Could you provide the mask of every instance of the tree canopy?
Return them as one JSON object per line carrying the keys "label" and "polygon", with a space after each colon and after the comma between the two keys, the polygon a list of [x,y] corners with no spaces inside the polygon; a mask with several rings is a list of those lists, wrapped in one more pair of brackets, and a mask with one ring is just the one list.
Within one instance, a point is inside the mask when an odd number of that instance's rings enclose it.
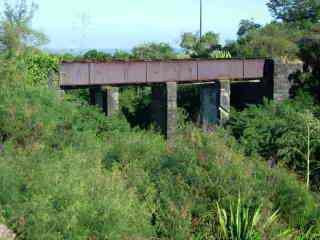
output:
{"label": "tree canopy", "polygon": [[192,57],[201,58],[209,58],[211,53],[215,50],[221,49],[221,45],[219,43],[219,35],[216,33],[212,32],[208,32],[203,35],[201,39],[197,33],[193,33],[187,32],[189,33],[184,33],[181,38],[180,47],[184,49],[186,53]]}
{"label": "tree canopy", "polygon": [[320,20],[320,0],[270,0],[267,4],[272,14],[276,19],[281,20],[285,22],[308,22],[315,23]]}
{"label": "tree canopy", "polygon": [[237,34],[239,37],[243,37],[245,35],[249,32],[253,30],[256,30],[262,27],[260,24],[254,22],[254,20],[250,19],[251,20],[247,20],[243,19],[245,20],[241,20]]}
{"label": "tree canopy", "polygon": [[33,3],[29,4],[24,0],[18,0],[15,5],[11,5],[5,1],[5,7],[0,19],[0,50],[7,52],[10,55],[18,55],[28,46],[33,47],[37,47],[43,44],[47,41],[45,35],[31,28],[31,24],[34,14],[37,9],[37,5]]}
{"label": "tree canopy", "polygon": [[135,59],[150,60],[155,59],[160,60],[167,59],[171,59],[176,57],[174,50],[169,44],[165,43],[146,43],[137,46],[133,48],[132,53],[132,57]]}

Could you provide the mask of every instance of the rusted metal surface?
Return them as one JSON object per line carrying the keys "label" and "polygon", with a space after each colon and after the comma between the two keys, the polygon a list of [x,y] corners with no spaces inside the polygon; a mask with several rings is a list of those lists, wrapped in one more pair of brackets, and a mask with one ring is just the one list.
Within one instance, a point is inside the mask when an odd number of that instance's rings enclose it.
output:
{"label": "rusted metal surface", "polygon": [[126,76],[126,81],[129,83],[147,83],[147,75],[146,71],[147,67],[147,63],[143,62],[129,62],[127,63]]}
{"label": "rusted metal surface", "polygon": [[256,77],[258,73],[263,75],[264,71],[265,60],[245,60],[243,61],[244,67],[244,79],[252,79]]}
{"label": "rusted metal surface", "polygon": [[103,64],[105,63],[89,63],[91,71],[90,76],[91,84],[96,85],[102,85],[106,83],[113,84],[118,84],[126,81],[125,76],[125,72],[126,66],[115,63]]}
{"label": "rusted metal surface", "polygon": [[150,83],[156,83],[175,82],[179,83],[194,82],[199,82],[215,80],[246,80],[259,79],[263,78],[265,61],[260,59],[243,60],[239,59],[231,59],[227,60],[193,60],[149,61],[115,61],[99,63],[100,62],[65,62],[61,64],[60,73],[60,87],[70,87],[97,85],[143,84]]}
{"label": "rusted metal surface", "polygon": [[197,62],[195,61],[185,61],[187,62],[179,61],[169,61],[167,62],[148,62],[147,65],[147,82],[150,83],[173,82],[177,82],[196,81],[198,80],[197,75]]}
{"label": "rusted metal surface", "polygon": [[89,85],[91,84],[89,70],[89,64],[85,63],[65,63],[61,65],[60,70],[60,85],[63,86],[74,86]]}
{"label": "rusted metal surface", "polygon": [[198,64],[198,80],[222,80],[243,79],[243,60],[227,60],[213,61],[207,60],[209,61],[200,61]]}

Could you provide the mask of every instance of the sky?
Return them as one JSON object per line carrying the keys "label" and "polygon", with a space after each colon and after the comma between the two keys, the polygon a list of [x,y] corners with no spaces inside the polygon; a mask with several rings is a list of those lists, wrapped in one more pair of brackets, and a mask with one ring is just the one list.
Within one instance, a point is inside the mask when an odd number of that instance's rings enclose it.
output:
{"label": "sky", "polygon": [[[90,48],[105,49],[129,49],[138,44],[149,42],[166,42],[176,47],[178,46],[180,37],[183,32],[194,32],[199,30],[199,0],[33,0],[39,5],[39,9],[33,22],[33,27],[44,32],[49,37],[50,41],[47,47],[54,49],[86,49]],[[222,42],[236,38],[236,33],[241,19],[253,19],[257,22],[263,24],[270,21],[271,17],[266,6],[266,0],[203,0],[203,25],[204,31],[213,31],[219,33]]]}

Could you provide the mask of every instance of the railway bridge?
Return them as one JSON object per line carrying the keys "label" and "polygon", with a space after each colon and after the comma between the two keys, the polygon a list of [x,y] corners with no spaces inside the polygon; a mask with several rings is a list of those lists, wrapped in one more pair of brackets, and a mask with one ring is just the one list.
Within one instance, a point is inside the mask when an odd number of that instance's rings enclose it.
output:
{"label": "railway bridge", "polygon": [[179,84],[201,84],[200,99],[201,104],[200,115],[202,125],[205,129],[212,124],[223,123],[228,119],[230,108],[230,100],[233,96],[234,102],[253,103],[260,102],[264,97],[269,99],[287,97],[289,88],[288,75],[302,68],[301,64],[289,64],[277,63],[272,60],[264,59],[225,59],[221,60],[180,60],[158,61],[119,61],[97,62],[86,61],[62,62],[60,68],[60,89],[89,88],[91,104],[99,105],[109,117],[119,111],[119,86],[130,85],[149,85],[152,89],[152,119],[167,138],[173,138],[177,125],[177,88]]}

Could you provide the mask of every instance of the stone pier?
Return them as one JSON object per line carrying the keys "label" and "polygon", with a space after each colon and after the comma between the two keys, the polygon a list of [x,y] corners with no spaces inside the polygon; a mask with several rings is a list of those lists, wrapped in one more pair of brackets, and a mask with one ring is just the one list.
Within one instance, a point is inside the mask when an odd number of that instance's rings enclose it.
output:
{"label": "stone pier", "polygon": [[166,137],[168,139],[172,140],[175,136],[177,125],[177,82],[169,82],[162,84],[157,84],[152,86],[152,102],[151,106],[152,112],[152,121],[156,124],[156,128],[162,132]]}
{"label": "stone pier", "polygon": [[118,113],[119,111],[119,89],[115,87],[97,87],[93,88],[90,88],[90,104],[99,106],[107,116],[111,116]]}
{"label": "stone pier", "polygon": [[219,116],[220,94],[220,86],[219,82],[215,82],[210,84],[202,85],[200,91],[200,104],[201,102],[200,111],[200,116],[201,124],[204,130],[207,130],[211,126],[219,123]]}
{"label": "stone pier", "polygon": [[230,82],[229,80],[222,80],[224,81],[219,81],[220,89],[220,103],[219,105],[220,119],[219,123],[223,125],[224,124],[229,120],[230,112],[231,109],[230,102],[231,93]]}
{"label": "stone pier", "polygon": [[223,124],[229,119],[230,107],[230,81],[226,80],[224,81],[216,81],[210,84],[202,85],[200,93],[201,109],[200,108],[201,122],[202,126],[205,131],[211,126],[217,124]]}
{"label": "stone pier", "polygon": [[290,94],[290,90],[293,84],[292,78],[295,73],[300,72],[298,71],[303,72],[303,64],[301,63],[283,63],[280,61],[275,61],[274,64],[273,83],[274,81],[274,91],[273,95],[274,99],[280,101],[284,99],[289,98]]}

